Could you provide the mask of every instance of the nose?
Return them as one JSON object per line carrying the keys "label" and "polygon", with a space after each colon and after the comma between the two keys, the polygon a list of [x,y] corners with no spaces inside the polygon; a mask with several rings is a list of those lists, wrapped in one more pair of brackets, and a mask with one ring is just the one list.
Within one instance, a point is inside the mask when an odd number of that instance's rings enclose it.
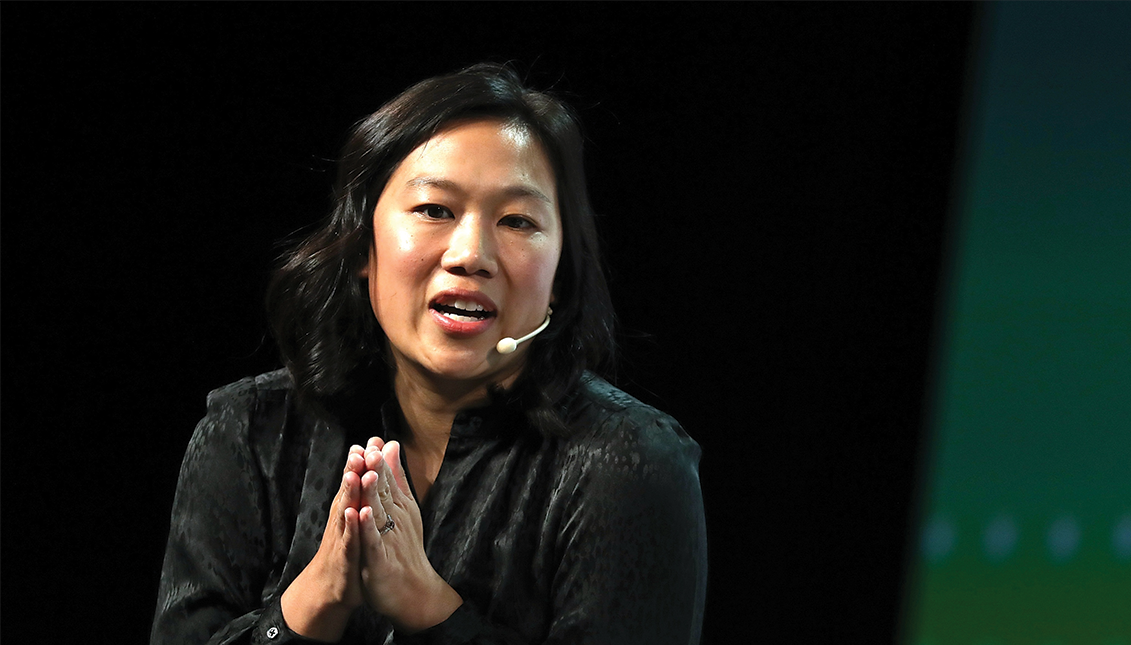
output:
{"label": "nose", "polygon": [[498,271],[493,226],[484,218],[474,214],[466,214],[459,219],[450,236],[448,246],[440,262],[445,270],[460,275],[479,275],[485,277],[492,277]]}

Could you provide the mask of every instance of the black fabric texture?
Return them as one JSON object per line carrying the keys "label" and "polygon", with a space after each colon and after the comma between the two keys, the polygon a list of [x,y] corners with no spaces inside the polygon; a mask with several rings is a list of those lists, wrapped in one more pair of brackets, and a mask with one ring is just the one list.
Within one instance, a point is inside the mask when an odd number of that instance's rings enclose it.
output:
{"label": "black fabric texture", "polygon": [[[586,375],[565,416],[575,432],[568,438],[546,437],[531,428],[522,415],[499,404],[459,413],[454,423],[441,470],[421,507],[426,552],[434,568],[466,601],[448,620],[414,635],[402,634],[367,606],[354,611],[342,642],[412,645],[501,644],[693,644],[699,641],[705,599],[707,546],[698,467],[700,449],[673,418],[641,403],[595,376]],[[301,411],[285,370],[236,382],[209,394],[207,415],[195,429],[181,467],[151,639],[153,645],[220,643],[312,643],[288,630],[278,604],[281,594],[310,561],[318,548],[349,448],[377,435],[388,441],[403,436],[397,400],[338,424]]]}

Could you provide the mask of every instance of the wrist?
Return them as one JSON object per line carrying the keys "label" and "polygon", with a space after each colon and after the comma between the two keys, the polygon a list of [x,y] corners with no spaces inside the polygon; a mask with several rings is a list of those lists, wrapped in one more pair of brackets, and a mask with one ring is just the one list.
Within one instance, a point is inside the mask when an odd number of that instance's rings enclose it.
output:
{"label": "wrist", "polygon": [[396,626],[398,630],[410,634],[425,630],[443,622],[449,618],[463,603],[462,597],[445,581],[437,575],[435,581],[428,592],[420,596],[422,601],[414,604],[413,611],[404,613]]}
{"label": "wrist", "polygon": [[284,622],[291,631],[303,637],[328,642],[338,642],[343,635],[353,608],[335,600],[328,600],[324,594],[303,584],[301,574],[284,592],[280,599],[280,606]]}

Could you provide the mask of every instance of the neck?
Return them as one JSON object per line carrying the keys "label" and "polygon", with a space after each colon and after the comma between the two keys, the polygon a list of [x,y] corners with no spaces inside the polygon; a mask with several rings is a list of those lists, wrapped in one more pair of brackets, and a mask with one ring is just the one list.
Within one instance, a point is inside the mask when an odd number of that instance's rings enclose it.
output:
{"label": "neck", "polygon": [[510,356],[508,369],[497,371],[490,377],[456,379],[443,377],[413,361],[390,346],[389,350],[395,366],[393,378],[394,391],[407,425],[409,440],[406,444],[431,454],[443,455],[455,416],[461,411],[485,405],[490,401],[488,387],[496,383],[504,389],[511,387],[522,371],[524,355]]}
{"label": "neck", "polygon": [[[473,381],[440,379],[407,365],[400,365],[394,378],[394,388],[397,399],[408,427],[412,447],[429,454],[442,457],[455,416],[460,411],[484,405],[489,402],[488,381]],[[499,385],[508,387],[512,378]]]}

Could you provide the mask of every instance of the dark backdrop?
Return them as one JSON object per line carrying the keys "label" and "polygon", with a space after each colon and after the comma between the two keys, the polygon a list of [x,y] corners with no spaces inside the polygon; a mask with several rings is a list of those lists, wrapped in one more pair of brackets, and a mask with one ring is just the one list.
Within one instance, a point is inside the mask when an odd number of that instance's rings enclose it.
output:
{"label": "dark backdrop", "polygon": [[2,10],[4,607],[7,618],[73,634],[113,633],[124,643],[147,639],[179,461],[210,388],[277,366],[260,303],[278,242],[325,212],[333,158],[348,126],[410,83],[481,60],[510,61],[538,87],[553,87],[578,107],[590,138],[587,160],[626,349],[617,384],[677,417],[704,448],[701,474],[707,509],[711,567],[705,638],[816,642],[857,634],[870,643],[889,639],[897,620],[942,245],[972,9],[967,5],[852,4],[404,5],[58,5],[5,3]]}

